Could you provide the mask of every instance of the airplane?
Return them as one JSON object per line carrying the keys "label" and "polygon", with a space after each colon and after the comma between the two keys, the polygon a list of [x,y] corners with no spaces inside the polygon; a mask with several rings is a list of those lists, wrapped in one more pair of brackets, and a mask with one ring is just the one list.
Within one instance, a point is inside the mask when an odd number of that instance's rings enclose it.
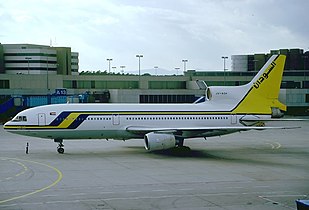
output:
{"label": "airplane", "polygon": [[248,84],[230,87],[220,86],[206,87],[205,94],[206,101],[200,103],[186,104],[74,104],[56,104],[30,108],[19,113],[10,121],[4,124],[4,128],[7,132],[28,136],[52,139],[58,144],[57,150],[60,154],[64,153],[63,140],[78,139],[112,139],[117,140],[144,139],[144,145],[146,150],[150,151],[163,150],[175,148],[184,148],[184,139],[219,136],[237,132],[251,130],[284,129],[289,127],[278,127],[266,126],[266,122],[278,120],[283,115],[281,111],[286,111],[286,106],[278,100],[280,88],[286,57],[282,55],[272,55],[268,61]]}

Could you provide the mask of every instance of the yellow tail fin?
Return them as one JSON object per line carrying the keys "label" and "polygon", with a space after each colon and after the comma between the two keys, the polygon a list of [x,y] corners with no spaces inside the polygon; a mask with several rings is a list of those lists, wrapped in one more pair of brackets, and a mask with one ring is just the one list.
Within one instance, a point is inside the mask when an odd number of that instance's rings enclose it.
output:
{"label": "yellow tail fin", "polygon": [[277,108],[281,110],[286,111],[286,106],[279,101],[278,99],[282,78],[285,62],[286,57],[283,55],[273,55],[253,79],[252,81],[245,86],[249,89],[247,93],[238,104],[233,111],[233,113],[240,113],[263,114],[272,114],[272,108]]}

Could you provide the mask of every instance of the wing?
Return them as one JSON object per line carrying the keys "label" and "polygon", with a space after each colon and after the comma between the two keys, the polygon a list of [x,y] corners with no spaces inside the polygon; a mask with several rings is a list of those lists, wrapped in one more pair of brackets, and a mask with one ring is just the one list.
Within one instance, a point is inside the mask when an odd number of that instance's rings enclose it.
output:
{"label": "wing", "polygon": [[258,122],[256,121],[265,122],[283,122],[287,121],[288,122],[303,121],[309,121],[309,119],[301,119],[287,118],[289,119],[283,118],[285,119],[281,118],[277,118],[263,119],[258,119],[254,118],[250,119],[244,118],[246,119],[240,119],[240,121],[245,122]]}
{"label": "wing", "polygon": [[298,127],[273,127],[251,126],[238,126],[216,127],[180,127],[176,128],[170,127],[155,127],[135,126],[130,126],[126,128],[127,131],[135,134],[144,135],[150,132],[163,133],[171,133],[176,135],[181,133],[182,134],[186,134],[184,135],[187,139],[188,137],[203,136],[207,137],[212,136],[222,135],[226,134],[240,131],[255,130],[278,129],[291,129],[300,128]]}

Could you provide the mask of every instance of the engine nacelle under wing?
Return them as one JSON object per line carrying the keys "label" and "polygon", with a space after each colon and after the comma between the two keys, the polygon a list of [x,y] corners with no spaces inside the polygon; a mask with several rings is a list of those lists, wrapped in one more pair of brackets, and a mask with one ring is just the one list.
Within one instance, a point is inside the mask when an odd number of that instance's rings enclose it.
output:
{"label": "engine nacelle under wing", "polygon": [[144,137],[145,145],[145,149],[149,151],[153,151],[160,150],[168,149],[172,148],[176,146],[176,141],[175,136],[171,134],[157,133],[152,132],[147,134]]}

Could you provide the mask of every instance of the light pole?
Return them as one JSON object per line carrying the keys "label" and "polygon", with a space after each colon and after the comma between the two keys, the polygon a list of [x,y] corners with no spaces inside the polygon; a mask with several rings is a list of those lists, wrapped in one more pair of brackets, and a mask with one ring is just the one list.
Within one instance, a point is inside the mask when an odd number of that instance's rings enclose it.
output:
{"label": "light pole", "polygon": [[30,57],[25,57],[25,58],[28,62],[28,74],[30,74],[29,67],[29,60],[33,59]]}
{"label": "light pole", "polygon": [[109,59],[105,59],[108,61],[109,65],[109,74],[110,72],[111,68],[110,70],[111,65],[111,61],[114,59],[110,58],[107,58]]}
{"label": "light pole", "polygon": [[221,58],[223,59],[223,63],[224,77],[224,87],[226,84],[226,76],[225,71],[226,69],[225,64],[225,60],[229,58],[226,56],[222,56]]}
{"label": "light pole", "polygon": [[307,66],[306,65],[306,61],[308,58],[307,54],[306,56],[305,54],[303,57],[302,55],[303,61],[303,69],[306,70]]}
{"label": "light pole", "polygon": [[255,60],[253,60],[254,64],[254,71],[257,71],[256,63],[260,60],[253,59]]}
{"label": "light pole", "polygon": [[157,72],[158,66],[154,66],[155,72],[156,77],[157,76]]}
{"label": "light pole", "polygon": [[140,59],[144,56],[140,54],[135,56],[138,58],[139,62],[139,79],[140,81],[141,72]]}
{"label": "light pole", "polygon": [[182,61],[184,64],[184,70],[183,70],[185,73],[186,69],[186,63],[189,61],[187,59],[183,59]]}
{"label": "light pole", "polygon": [[49,75],[48,62],[48,54],[46,54],[47,62],[47,92],[49,89],[49,80],[48,75],[49,77],[48,73]]}
{"label": "light pole", "polygon": [[118,67],[114,66],[111,68],[113,69],[113,73],[116,73],[116,68]]}
{"label": "light pole", "polygon": [[179,67],[175,67],[175,69],[177,73],[176,75],[178,75],[178,72],[180,68]]}
{"label": "light pole", "polygon": [[122,65],[121,67],[120,65],[121,71],[121,73],[124,74],[124,68],[127,66]]}
{"label": "light pole", "polygon": [[306,88],[307,87],[306,82],[306,70],[307,66],[306,65],[306,60],[309,58],[307,57],[309,56],[305,55],[301,57],[303,57],[304,68],[303,66],[304,72],[303,70],[304,74],[304,77],[303,88]]}

